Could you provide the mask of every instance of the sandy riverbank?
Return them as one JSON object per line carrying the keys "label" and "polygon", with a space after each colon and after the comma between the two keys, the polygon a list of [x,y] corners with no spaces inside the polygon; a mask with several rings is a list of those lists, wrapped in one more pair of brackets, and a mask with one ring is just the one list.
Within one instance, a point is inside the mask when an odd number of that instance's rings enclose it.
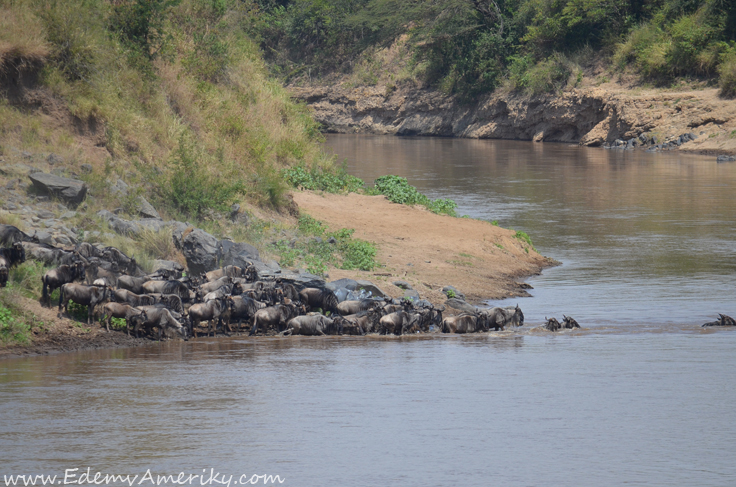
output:
{"label": "sandy riverbank", "polygon": [[391,283],[397,280],[408,281],[421,296],[437,304],[445,301],[441,289],[450,284],[463,293],[469,302],[528,295],[519,280],[539,273],[544,268],[555,264],[515,237],[514,231],[498,227],[483,221],[438,215],[421,208],[391,203],[383,196],[316,194],[312,192],[298,192],[293,196],[301,211],[327,223],[331,229],[355,228],[355,237],[375,243],[378,249],[377,259],[386,266],[370,272],[330,270],[330,280],[345,277],[373,280],[381,289],[395,297],[402,296],[404,291]]}

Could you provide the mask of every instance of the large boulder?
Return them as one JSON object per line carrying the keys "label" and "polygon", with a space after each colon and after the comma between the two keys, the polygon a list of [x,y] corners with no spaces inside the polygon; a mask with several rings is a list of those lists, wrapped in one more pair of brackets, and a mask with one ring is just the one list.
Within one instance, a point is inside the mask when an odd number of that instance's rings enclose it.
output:
{"label": "large boulder", "polygon": [[218,267],[218,241],[215,237],[200,229],[194,229],[182,237],[180,249],[186,258],[189,275],[193,276],[197,276],[215,269]]}
{"label": "large boulder", "polygon": [[147,219],[162,219],[157,211],[143,196],[139,196],[136,202],[136,211],[143,217]]}
{"label": "large boulder", "polygon": [[75,207],[83,201],[87,192],[87,187],[85,183],[81,181],[41,172],[35,172],[28,176],[38,191],[58,198],[71,206]]}
{"label": "large boulder", "polygon": [[[318,276],[307,272],[299,273],[285,273],[283,272],[277,275],[282,281],[291,283],[299,290],[306,288],[310,288],[327,289],[325,280]],[[259,279],[261,276],[259,272]]]}
{"label": "large boulder", "polygon": [[357,283],[358,284],[357,289],[363,289],[366,291],[370,292],[373,297],[388,297],[388,295],[370,281],[366,280],[358,280]]}
{"label": "large boulder", "polygon": [[448,306],[457,310],[470,313],[475,313],[479,310],[474,306],[461,299],[455,298],[450,298],[444,303]]}
{"label": "large boulder", "polygon": [[233,265],[241,267],[245,267],[250,263],[256,261],[260,261],[259,251],[252,245],[242,242],[238,243],[227,240],[221,240],[219,243],[220,251],[222,258],[222,266]]}
{"label": "large boulder", "polygon": [[326,284],[326,287],[334,292],[341,288],[347,289],[349,291],[353,291],[358,288],[358,283],[356,280],[348,278],[343,278],[338,280]]}
{"label": "large boulder", "polygon": [[112,230],[121,235],[127,236],[131,236],[139,234],[142,228],[136,223],[118,217],[109,211],[107,210],[100,210],[97,214],[98,217],[105,221]]}

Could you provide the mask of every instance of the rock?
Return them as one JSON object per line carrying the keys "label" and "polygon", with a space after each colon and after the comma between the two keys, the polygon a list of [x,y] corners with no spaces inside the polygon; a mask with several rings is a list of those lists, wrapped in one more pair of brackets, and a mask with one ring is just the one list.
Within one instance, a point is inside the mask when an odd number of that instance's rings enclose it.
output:
{"label": "rock", "polygon": [[370,281],[364,280],[357,280],[357,290],[364,289],[371,292],[372,296],[379,297],[386,297],[388,295]]}
{"label": "rock", "polygon": [[76,206],[84,200],[87,192],[87,187],[85,183],[81,181],[52,175],[45,173],[39,172],[28,175],[36,188],[43,193],[52,195],[73,206]]}
{"label": "rock", "polygon": [[718,163],[725,162],[731,162],[736,161],[736,156],[723,155],[719,155],[716,159]]}
{"label": "rock", "polygon": [[139,214],[145,218],[158,219],[160,220],[161,218],[158,212],[153,207],[143,196],[139,196],[136,201],[136,205],[135,207]]}
{"label": "rock", "polygon": [[21,157],[26,160],[32,160],[33,156],[33,155],[31,152],[27,151],[22,151],[21,153]]}
{"label": "rock", "polygon": [[405,290],[412,290],[413,288],[408,282],[401,280],[397,280],[392,283],[393,285]]}
{"label": "rock", "polygon": [[222,258],[222,265],[235,265],[241,267],[246,266],[249,262],[260,261],[260,256],[258,250],[250,244],[244,243],[236,243],[225,240],[221,240],[219,245]]}
{"label": "rock", "polygon": [[180,264],[176,262],[167,260],[154,260],[153,265],[153,272],[163,269],[164,270],[172,271],[180,273],[184,271],[184,267]]}
{"label": "rock", "polygon": [[419,294],[416,290],[412,289],[408,289],[410,290],[406,290],[403,297],[412,301],[415,302],[419,301],[421,299]]}
{"label": "rock", "polygon": [[17,209],[17,207],[15,204],[11,203],[8,202],[3,205],[3,207],[5,210],[12,211]]}
{"label": "rock", "polygon": [[325,280],[321,277],[307,272],[293,273],[286,273],[282,272],[278,277],[283,281],[292,283],[298,290],[308,287],[311,287],[321,289],[327,289]]}
{"label": "rock", "polygon": [[64,162],[64,158],[54,153],[50,153],[46,158],[47,163],[51,165],[60,164]]}
{"label": "rock", "polygon": [[110,186],[110,189],[113,194],[119,194],[124,196],[128,194],[129,187],[125,182],[120,179],[116,179],[118,180],[114,184]]}
{"label": "rock", "polygon": [[64,246],[70,246],[74,244],[75,242],[67,236],[62,234],[60,234],[53,237],[57,245]]}
{"label": "rock", "polygon": [[195,228],[183,238],[182,243],[181,250],[187,262],[187,265],[190,276],[195,277],[215,269],[218,267],[218,241],[215,237],[200,229]]}
{"label": "rock", "polygon": [[32,173],[40,171],[38,169],[28,165],[24,164],[17,164],[9,166],[0,166],[0,174],[7,176],[26,176]]}
{"label": "rock", "polygon": [[442,288],[442,292],[448,296],[449,298],[452,293],[452,297],[456,297],[462,300],[465,300],[465,295],[454,287],[455,286],[446,286]]}
{"label": "rock", "polygon": [[118,217],[107,210],[100,210],[97,214],[97,216],[107,222],[111,229],[117,233],[126,236],[136,235],[140,233],[140,226],[135,223]]}
{"label": "rock", "polygon": [[687,134],[689,136],[690,140],[696,140],[697,138],[697,136],[692,132],[691,132]]}
{"label": "rock", "polygon": [[312,237],[312,241],[317,244],[321,244],[323,243],[323,239],[320,237],[314,236],[316,237]]}
{"label": "rock", "polygon": [[92,165],[88,164],[85,163],[80,166],[81,171],[86,174],[88,174],[92,173],[93,169]]}
{"label": "rock", "polygon": [[47,210],[40,210],[37,214],[37,216],[41,219],[51,219],[55,218],[55,214]]}
{"label": "rock", "polygon": [[33,236],[38,239],[41,243],[49,245],[53,245],[53,238],[51,234],[47,232],[43,231],[36,231]]}
{"label": "rock", "polygon": [[60,218],[63,219],[70,219],[76,217],[77,213],[74,211],[68,211],[61,214]]}
{"label": "rock", "polygon": [[646,144],[647,143],[649,139],[647,135],[644,133],[643,133],[638,136],[638,137],[642,144]]}
{"label": "rock", "polygon": [[450,298],[444,303],[448,306],[457,310],[466,312],[473,313],[477,312],[477,308],[461,299],[455,298]]}
{"label": "rock", "polygon": [[350,291],[355,291],[358,287],[358,281],[348,278],[343,278],[338,280],[326,284],[326,287],[334,292],[336,290],[340,288],[344,288]]}
{"label": "rock", "polygon": [[330,237],[327,242],[330,244],[336,244],[337,242],[337,241],[335,237]]}

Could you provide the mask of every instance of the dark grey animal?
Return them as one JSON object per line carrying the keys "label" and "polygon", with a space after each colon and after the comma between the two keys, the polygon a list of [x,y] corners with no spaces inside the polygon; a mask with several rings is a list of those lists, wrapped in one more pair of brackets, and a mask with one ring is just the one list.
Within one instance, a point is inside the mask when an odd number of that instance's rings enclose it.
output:
{"label": "dark grey animal", "polygon": [[283,334],[294,335],[319,336],[341,334],[340,326],[331,319],[321,314],[319,314],[304,316],[298,316],[288,321],[285,330]]}
{"label": "dark grey animal", "polygon": [[228,309],[226,316],[228,330],[232,331],[231,324],[233,320],[237,320],[237,329],[239,333],[243,321],[247,321],[250,322],[254,317],[256,312],[260,309],[256,301],[246,296],[227,296],[226,301]]}
{"label": "dark grey animal", "polygon": [[22,242],[38,242],[38,240],[31,237],[16,227],[11,225],[0,224],[0,246],[5,247],[11,246],[14,244]]}
{"label": "dark grey animal", "polygon": [[[222,320],[222,316],[225,312],[227,308],[224,299],[217,299],[202,303],[195,303],[189,308],[190,330],[195,338],[197,335],[196,329],[202,321],[208,321],[208,327],[207,336],[211,333],[215,336],[217,329],[221,327]],[[212,330],[213,320],[217,320],[214,331]]]}
{"label": "dark grey animal", "polygon": [[338,314],[338,299],[332,291],[315,288],[304,288],[299,293],[301,302],[307,305],[310,310],[316,310],[321,309],[323,313]]}
{"label": "dark grey animal", "polygon": [[92,323],[94,309],[97,305],[105,303],[110,298],[110,289],[106,286],[99,287],[97,286],[87,286],[83,284],[72,283],[62,284],[60,291],[60,295],[58,311],[58,316],[61,317],[61,311],[63,306],[65,314],[68,312],[68,305],[69,301],[73,301],[78,304],[88,306],[88,324]]}
{"label": "dark grey animal", "polygon": [[162,305],[166,307],[166,308],[179,314],[184,314],[184,308],[183,303],[179,295],[173,294],[162,294],[155,293],[153,294],[147,295],[154,299],[154,305]]}
{"label": "dark grey animal", "polygon": [[46,244],[30,242],[22,242],[23,246],[28,258],[39,261],[49,266],[70,265],[80,261],[84,263],[88,261],[73,251],[69,251]]}
{"label": "dark grey animal", "polygon": [[118,267],[114,263],[107,266],[107,270],[98,260],[92,262],[85,267],[85,279],[88,285],[93,284],[98,279],[104,279],[111,287],[117,287],[118,279],[118,273],[114,270]]}
{"label": "dark grey animal", "polygon": [[255,335],[259,327],[261,328],[265,335],[271,327],[281,332],[281,327],[294,317],[298,316],[300,310],[297,305],[291,303],[289,304],[278,304],[274,306],[261,309],[256,312],[254,316],[253,325],[249,334],[251,336]]}
{"label": "dark grey animal", "polygon": [[580,328],[580,326],[576,320],[574,318],[563,315],[563,321],[562,326],[567,329]]}
{"label": "dark grey animal", "polygon": [[719,314],[718,320],[712,322],[708,322],[702,325],[702,327],[721,326],[736,326],[736,320],[735,320],[729,316],[723,314]]}
{"label": "dark grey animal", "polygon": [[9,269],[25,261],[25,251],[22,245],[19,241],[9,248],[4,248],[0,249],[0,287],[5,287],[9,276]]}
{"label": "dark grey animal", "polygon": [[243,268],[233,265],[229,265],[206,273],[205,277],[208,282],[212,282],[219,279],[223,277],[238,278],[246,278],[246,272]]}
{"label": "dark grey animal", "polygon": [[145,292],[142,287],[144,283],[150,280],[148,276],[140,277],[136,277],[127,275],[123,275],[118,277],[117,283],[117,287],[121,289],[125,289],[137,294],[142,294]]}
{"label": "dark grey animal", "polygon": [[126,321],[126,333],[130,335],[129,325],[131,317],[135,316],[141,313],[141,310],[126,303],[108,302],[103,305],[98,313],[100,317],[100,322],[104,320],[106,329],[108,332],[112,318],[124,318]]}
{"label": "dark grey animal", "polygon": [[189,300],[189,289],[185,284],[178,280],[170,280],[166,281],[148,281],[142,284],[141,288],[147,293],[174,294],[178,295],[185,302]]}
{"label": "dark grey animal", "polygon": [[136,276],[141,274],[140,270],[137,265],[135,258],[130,258],[118,249],[114,247],[106,247],[100,250],[101,254],[100,259],[115,265],[118,271],[128,275],[132,275]]}
{"label": "dark grey animal", "polygon": [[156,300],[153,296],[145,294],[136,294],[126,289],[113,290],[112,297],[117,303],[126,303],[132,306],[137,307],[152,305],[156,304]]}
{"label": "dark grey animal", "polygon": [[[340,334],[349,335],[365,335],[365,332],[362,327],[357,320],[355,321],[351,321],[340,315],[335,315],[332,319],[334,324],[339,328]],[[350,316],[358,316],[356,315],[347,315]]]}
{"label": "dark grey animal", "polygon": [[337,308],[338,313],[343,316],[355,314],[373,308],[377,308],[381,306],[380,302],[370,299],[364,299],[360,300],[349,300],[338,303]]}
{"label": "dark grey animal", "polygon": [[425,333],[429,331],[431,326],[441,327],[442,321],[443,320],[442,313],[444,307],[440,308],[428,307],[426,308],[418,308],[413,314],[419,315],[418,316],[416,323],[420,331]]}
{"label": "dark grey animal", "polygon": [[54,269],[47,271],[42,278],[42,285],[43,283],[41,305],[50,306],[50,294],[56,289],[67,283],[71,283],[75,281],[80,281],[84,279],[84,266],[80,261],[72,265],[62,265]]}
{"label": "dark grey animal", "polygon": [[459,334],[474,333],[488,330],[484,327],[482,319],[479,319],[479,314],[465,313],[461,313],[460,315],[443,318],[441,331],[444,333],[455,333]]}
{"label": "dark grey animal", "polygon": [[524,315],[518,305],[514,308],[504,308],[496,307],[491,309],[490,311],[484,312],[487,317],[487,324],[488,328],[494,328],[496,331],[505,329],[506,326],[523,326],[524,322]]}
{"label": "dark grey animal", "polygon": [[210,293],[219,289],[226,286],[232,285],[232,277],[225,276],[218,279],[203,284],[199,286],[199,290],[204,294]]}
{"label": "dark grey animal", "polygon": [[[378,331],[379,322],[382,316],[380,308],[370,309],[356,314],[343,316],[342,318],[348,322],[359,327],[361,331],[361,334],[366,334],[376,332]],[[347,325],[343,325],[343,329],[348,329]]]}
{"label": "dark grey animal", "polygon": [[553,317],[549,319],[545,317],[546,322],[544,326],[543,327],[548,330],[554,332],[559,330],[562,326],[557,319]]}
{"label": "dark grey animal", "polygon": [[378,330],[380,334],[387,334],[402,335],[407,327],[411,326],[417,319],[418,317],[405,311],[396,311],[398,312],[391,313],[380,318],[379,323]]}
{"label": "dark grey animal", "polygon": [[154,307],[141,310],[140,314],[131,317],[129,323],[133,325],[136,337],[139,337],[139,332],[142,327],[146,328],[148,333],[152,333],[153,326],[158,328],[158,340],[161,340],[164,331],[171,332],[175,335],[187,340],[188,335],[185,327],[177,320],[174,317],[168,309],[162,307],[160,308]]}

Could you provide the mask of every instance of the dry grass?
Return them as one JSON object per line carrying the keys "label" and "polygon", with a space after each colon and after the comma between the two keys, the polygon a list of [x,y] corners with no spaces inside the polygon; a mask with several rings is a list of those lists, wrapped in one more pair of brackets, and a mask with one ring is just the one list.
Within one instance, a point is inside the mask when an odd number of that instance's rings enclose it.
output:
{"label": "dry grass", "polygon": [[0,224],[11,225],[16,227],[21,230],[25,230],[24,224],[22,219],[18,215],[4,211],[0,211]]}
{"label": "dry grass", "polygon": [[6,62],[17,59],[25,61],[38,62],[44,61],[50,52],[49,46],[45,39],[43,23],[22,1],[0,7],[0,66],[4,66]]}

